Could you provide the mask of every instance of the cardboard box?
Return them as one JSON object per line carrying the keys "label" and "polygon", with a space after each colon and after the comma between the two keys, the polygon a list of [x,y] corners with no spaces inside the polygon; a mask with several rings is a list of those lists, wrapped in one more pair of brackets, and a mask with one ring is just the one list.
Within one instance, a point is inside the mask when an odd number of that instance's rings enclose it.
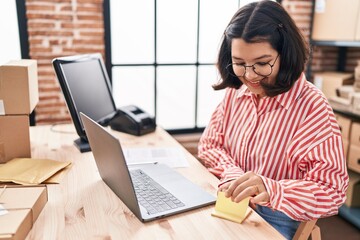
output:
{"label": "cardboard box", "polygon": [[6,240],[25,239],[32,227],[31,213],[30,209],[21,209],[19,210],[8,210],[8,214],[4,216],[0,216],[0,240]]}
{"label": "cardboard box", "polygon": [[[358,122],[353,122],[351,127],[351,131],[350,144],[351,144],[360,148],[360,123]],[[360,156],[359,157],[360,159]]]}
{"label": "cardboard box", "polygon": [[[354,75],[355,81],[356,81],[360,79],[360,60],[357,60],[357,64],[354,70]],[[359,25],[360,28],[360,21],[358,25]]]}
{"label": "cardboard box", "polygon": [[354,173],[356,172],[349,171],[349,185],[346,193],[347,197],[345,204],[346,205],[349,207],[360,207],[360,174]]}
{"label": "cardboard box", "polygon": [[352,101],[353,99],[352,103],[353,107],[353,112],[360,115],[360,92],[355,92],[357,93],[353,93],[352,98],[353,96]]}
{"label": "cardboard box", "polygon": [[0,200],[3,206],[8,212],[8,213],[0,217],[0,239],[24,239],[32,228],[33,224],[37,219],[45,205],[47,201],[47,190],[45,186],[26,187],[17,185],[10,185],[4,192],[1,197]]}
{"label": "cardboard box", "polygon": [[350,119],[339,114],[335,114],[336,119],[340,128],[343,140],[349,141],[350,137],[351,125],[352,123],[351,119]]}
{"label": "cardboard box", "polygon": [[352,112],[353,107],[352,106],[352,100],[350,99],[341,98],[341,97],[332,96],[328,98],[328,100],[332,108],[341,111],[348,112]]}
{"label": "cardboard box", "polygon": [[12,115],[10,116],[0,116],[0,163],[4,163],[15,158],[30,158],[31,156],[30,136],[29,131],[29,115]]}
{"label": "cardboard box", "polygon": [[344,153],[346,161],[348,160],[348,156],[349,148],[350,145],[349,140],[347,140],[343,139],[343,141]]}
{"label": "cardboard box", "polygon": [[11,61],[5,64],[0,66],[0,115],[5,115],[30,114],[34,109],[39,100],[38,86],[37,65],[37,60],[27,60],[23,59],[18,61]]}
{"label": "cardboard box", "polygon": [[313,22],[312,39],[322,41],[354,41],[357,35],[358,23],[358,16],[360,4],[360,1],[356,0],[348,0],[344,1],[334,0],[316,0],[315,4]]}
{"label": "cardboard box", "polygon": [[344,85],[340,86],[336,91],[337,95],[341,97],[342,98],[349,99],[351,100],[353,96],[353,95],[355,92],[355,90],[353,85]]}
{"label": "cardboard box", "polygon": [[350,144],[348,156],[348,168],[358,173],[360,173],[360,147],[355,145]]}
{"label": "cardboard box", "polygon": [[353,84],[354,80],[353,77],[353,73],[331,72],[322,72],[320,73],[315,73],[314,78],[314,85],[318,87],[325,95],[328,98],[337,96],[337,89],[342,86],[345,85],[349,85]]}

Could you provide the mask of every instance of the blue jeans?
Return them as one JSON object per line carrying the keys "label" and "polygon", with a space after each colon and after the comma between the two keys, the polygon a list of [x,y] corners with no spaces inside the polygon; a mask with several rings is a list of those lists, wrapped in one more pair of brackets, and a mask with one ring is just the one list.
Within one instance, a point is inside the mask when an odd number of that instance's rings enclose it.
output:
{"label": "blue jeans", "polygon": [[258,214],[270,224],[277,230],[287,239],[292,239],[300,223],[300,222],[294,220],[290,218],[282,212],[273,210],[267,207],[266,207],[258,205],[257,206],[255,210]]}

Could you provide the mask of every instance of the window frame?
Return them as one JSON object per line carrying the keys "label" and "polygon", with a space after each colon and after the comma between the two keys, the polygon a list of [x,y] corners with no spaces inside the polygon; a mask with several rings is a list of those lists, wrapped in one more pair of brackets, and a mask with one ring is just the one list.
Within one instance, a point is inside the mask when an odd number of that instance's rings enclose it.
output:
{"label": "window frame", "polygon": [[[198,90],[199,82],[199,66],[213,66],[217,63],[199,63],[199,46],[200,24],[200,20],[201,0],[197,0],[198,7],[197,14],[196,53],[196,61],[193,63],[158,63],[156,54],[157,50],[157,38],[156,34],[157,28],[157,0],[154,0],[154,12],[155,10],[154,19],[154,32],[155,30],[154,39],[154,48],[155,52],[154,63],[150,63],[122,64],[113,64],[112,60],[111,41],[111,33],[110,0],[103,0],[103,7],[105,38],[105,64],[109,77],[111,85],[112,83],[112,67],[125,67],[129,66],[133,67],[140,66],[149,66],[154,67],[154,92],[154,108],[155,118],[156,120],[157,106],[157,67],[162,66],[196,66],[195,85],[195,105],[194,124],[194,128],[168,129],[164,129],[172,134],[194,133],[203,131],[206,128],[197,126],[198,118],[198,100],[199,88]],[[238,0],[238,6],[240,6],[241,0]],[[275,0],[278,2],[281,4],[281,0]]]}
{"label": "window frame", "polygon": [[[21,58],[24,59],[30,59],[29,39],[28,32],[27,22],[26,11],[26,0],[16,0],[16,7],[18,23],[19,36],[20,44]],[[29,118],[29,122],[30,126],[35,126],[36,124],[35,114],[36,114],[35,110],[30,114]]]}

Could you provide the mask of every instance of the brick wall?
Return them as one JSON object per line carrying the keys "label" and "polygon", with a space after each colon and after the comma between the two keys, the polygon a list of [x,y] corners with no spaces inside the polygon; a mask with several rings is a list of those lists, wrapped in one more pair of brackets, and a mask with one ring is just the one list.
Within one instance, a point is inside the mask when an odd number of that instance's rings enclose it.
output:
{"label": "brick wall", "polygon": [[[311,28],[312,0],[283,0],[282,5],[284,6],[295,21],[297,25],[300,29],[306,38],[309,39],[310,35]],[[338,49],[335,47],[324,47],[312,46],[312,71],[316,71],[335,70],[337,65],[337,57]]]}
{"label": "brick wall", "polygon": [[97,52],[104,54],[104,38],[103,15],[102,0],[26,0],[26,14],[28,22],[30,57],[38,61],[39,93],[40,100],[36,108],[36,124],[46,124],[71,121],[61,90],[54,73],[51,63],[52,59],[56,57],[70,55]]}
{"label": "brick wall", "polygon": [[[303,32],[303,33],[309,40],[310,33],[312,2],[311,0],[283,0],[282,4],[288,11],[295,21],[298,26]],[[338,59],[338,47],[322,46],[312,46],[312,63],[311,67],[313,72],[322,71],[336,71],[337,67]],[[360,48],[348,48],[347,54],[346,65],[345,71],[349,72],[353,72],[359,58],[360,60]]]}
{"label": "brick wall", "polygon": [[[48,124],[60,122],[70,122],[71,119],[68,113],[62,93],[55,77],[51,63],[52,58],[61,56],[95,52],[100,52],[104,55],[104,36],[102,0],[26,0],[28,23],[30,54],[30,58],[38,60],[39,78],[39,87],[40,101],[36,108],[36,124]],[[312,4],[312,0],[283,0],[282,4],[294,19],[296,23],[308,40],[310,32]],[[322,47],[314,46],[313,51],[312,71],[332,70],[336,70],[338,48],[334,47]],[[357,59],[360,59],[360,48],[351,48],[348,52],[346,71],[353,71]]]}

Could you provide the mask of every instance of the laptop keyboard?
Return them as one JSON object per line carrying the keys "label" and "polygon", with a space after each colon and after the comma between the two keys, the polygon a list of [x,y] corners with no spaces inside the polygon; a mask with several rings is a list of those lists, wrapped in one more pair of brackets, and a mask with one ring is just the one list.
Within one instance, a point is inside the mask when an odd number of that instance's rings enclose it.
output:
{"label": "laptop keyboard", "polygon": [[139,169],[130,171],[135,190],[139,203],[149,212],[147,213],[152,214],[169,210],[184,206],[186,205],[180,201],[164,188],[161,186],[146,174]]}

